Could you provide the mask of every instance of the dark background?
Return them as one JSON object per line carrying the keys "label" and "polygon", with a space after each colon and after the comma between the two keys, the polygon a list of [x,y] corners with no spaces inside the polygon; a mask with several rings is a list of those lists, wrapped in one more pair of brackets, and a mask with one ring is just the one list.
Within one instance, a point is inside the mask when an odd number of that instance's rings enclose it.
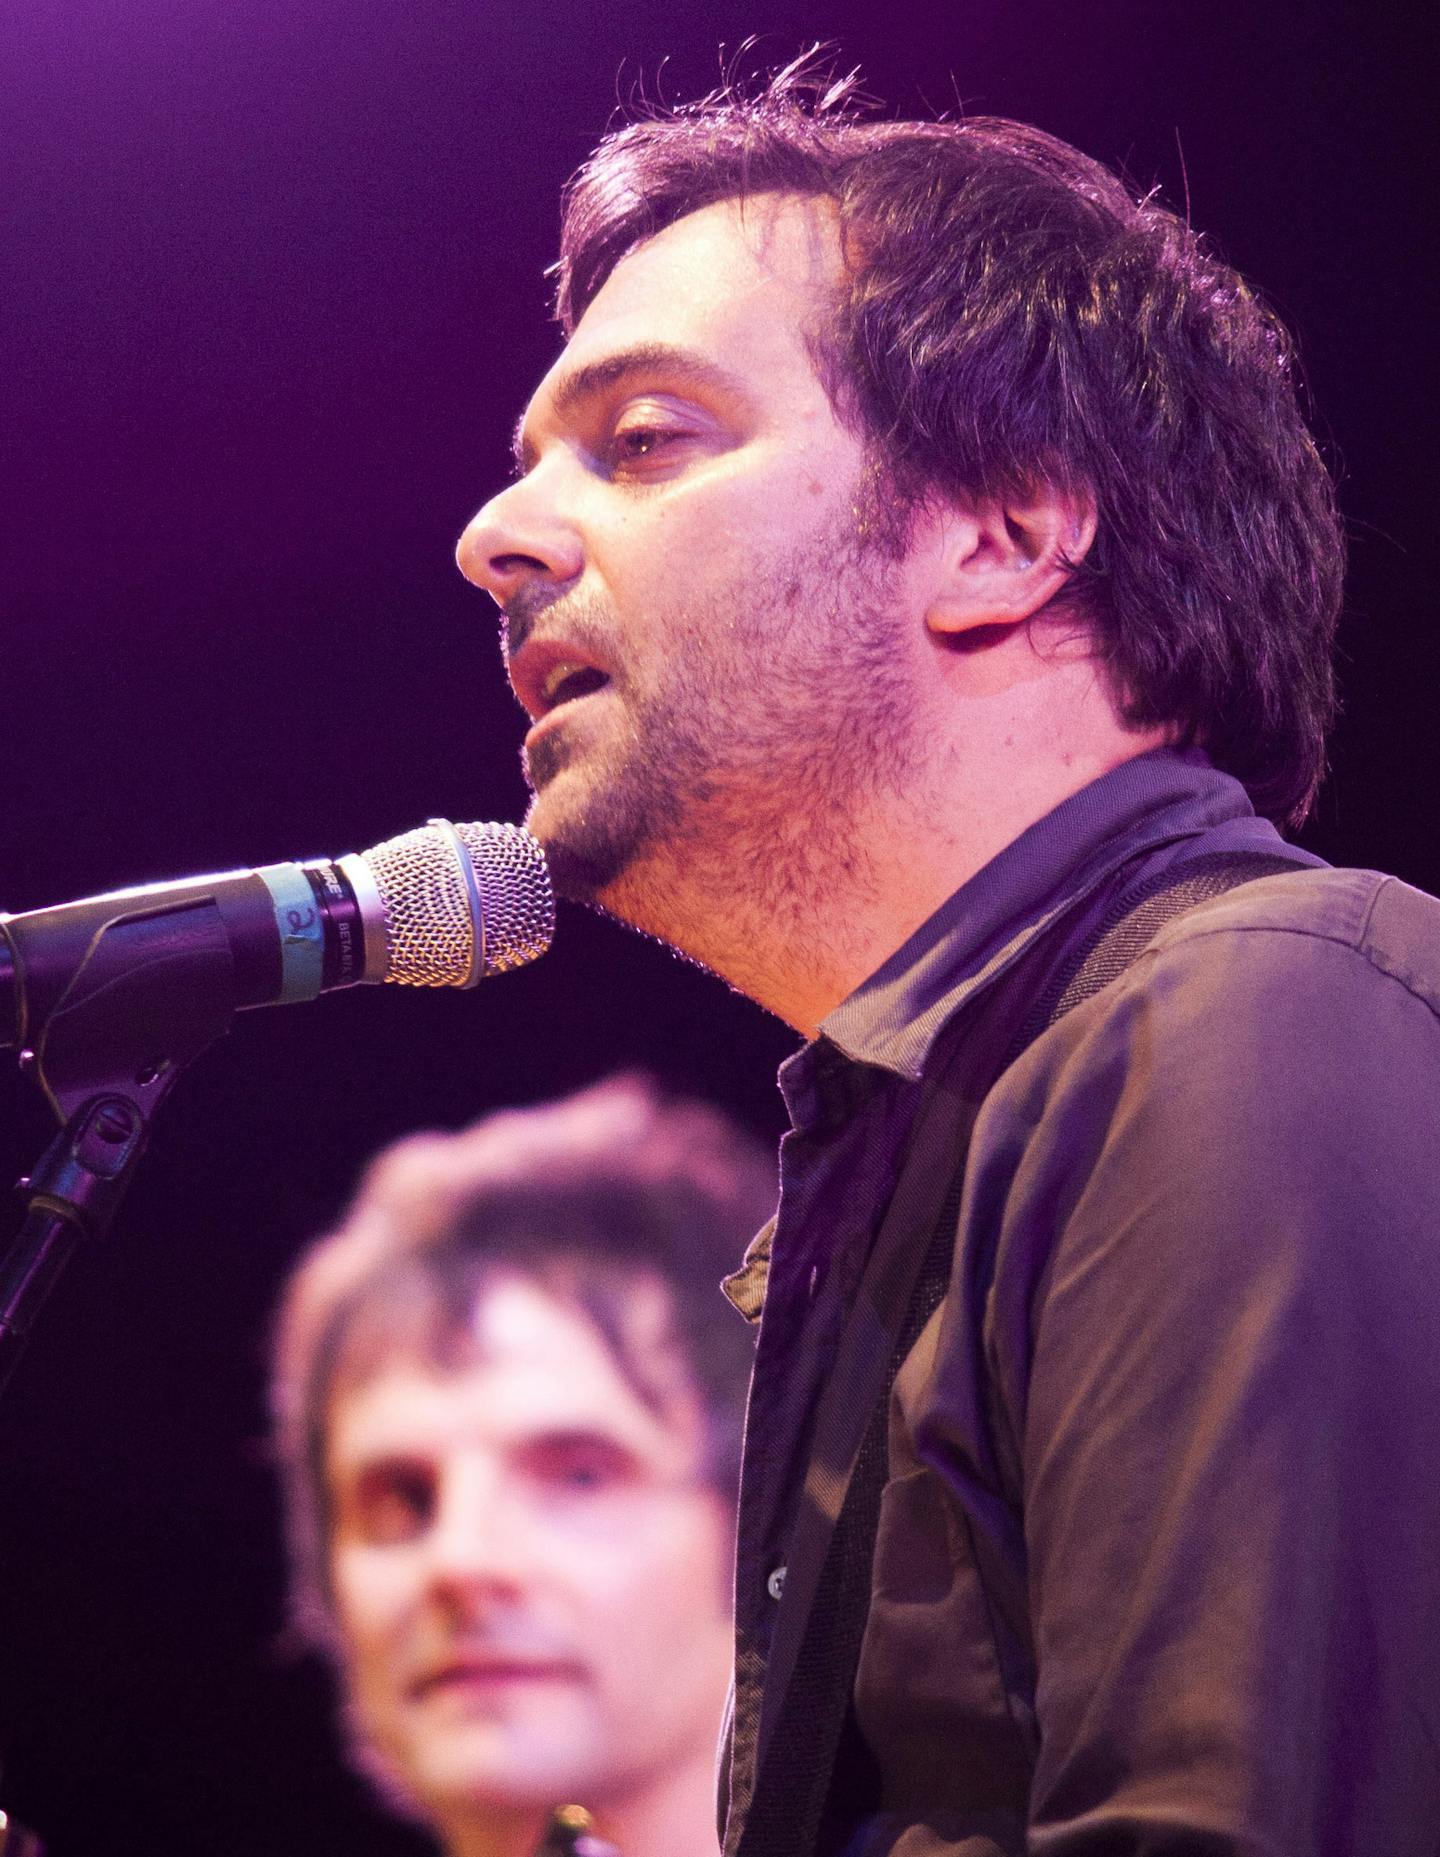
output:
{"label": "dark background", "polygon": [[[776,63],[822,35],[902,114],[965,107],[1029,117],[1181,201],[1296,326],[1327,449],[1340,471],[1354,558],[1333,773],[1308,844],[1440,888],[1436,647],[1420,523],[1433,498],[1432,417],[1422,406],[1435,312],[1418,294],[1432,236],[1420,149],[1427,38],[1384,6],[967,0],[942,8],[625,0],[10,0],[0,31],[7,487],[0,903],[17,910],[134,881],[365,846],[432,815],[519,818],[518,717],[500,677],[489,603],[462,583],[449,558],[462,523],[503,476],[510,421],[558,345],[545,311],[560,184],[637,82],[679,98],[711,86],[726,48],[758,31]],[[596,918],[569,911],[545,963],[475,995],[434,998],[366,991],[290,1013],[251,1014],[181,1085],[111,1241],[75,1262],[0,1413],[0,1802],[47,1834],[55,1857],[273,1857],[410,1850],[338,1768],[319,1677],[279,1653],[283,1574],[263,1443],[263,1337],[278,1282],[299,1246],[337,1210],[365,1153],[401,1131],[572,1088],[615,1066],[640,1064],[723,1102],[764,1133],[779,1127],[772,1073],[791,1036],[711,980]],[[0,1165],[21,1173],[48,1134],[39,1096],[7,1067],[0,1085]]]}

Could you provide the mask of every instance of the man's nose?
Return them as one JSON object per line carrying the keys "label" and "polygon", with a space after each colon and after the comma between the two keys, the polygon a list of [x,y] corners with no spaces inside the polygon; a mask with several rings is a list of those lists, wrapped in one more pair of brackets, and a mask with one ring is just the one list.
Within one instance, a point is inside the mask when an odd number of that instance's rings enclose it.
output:
{"label": "man's nose", "polygon": [[466,527],[457,545],[456,560],[467,580],[489,592],[503,609],[524,588],[539,581],[558,588],[579,576],[585,563],[579,533],[549,502],[535,473],[523,480],[510,486],[488,501]]}
{"label": "man's nose", "polygon": [[513,1500],[501,1480],[486,1474],[460,1472],[447,1477],[429,1540],[429,1559],[432,1584],[450,1597],[463,1599],[492,1594],[512,1595],[524,1585],[531,1557],[522,1505]]}

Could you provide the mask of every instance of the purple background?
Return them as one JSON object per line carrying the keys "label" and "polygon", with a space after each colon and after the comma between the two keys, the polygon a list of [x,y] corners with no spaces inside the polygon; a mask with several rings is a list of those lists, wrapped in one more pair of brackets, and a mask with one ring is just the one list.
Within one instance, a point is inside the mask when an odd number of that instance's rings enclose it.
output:
{"label": "purple background", "polygon": [[[1327,446],[1340,465],[1355,554],[1334,775],[1307,842],[1338,861],[1380,865],[1436,889],[1437,655],[1419,513],[1434,472],[1420,389],[1435,326],[1417,286],[1434,230],[1422,222],[1421,42],[1389,8],[1103,0],[974,1],[938,7],[561,0],[10,0],[0,38],[7,502],[1,902],[17,910],[131,881],[366,846],[427,816],[520,817],[519,720],[499,673],[491,611],[450,564],[459,528],[503,473],[510,422],[556,348],[541,271],[553,255],[558,188],[625,94],[670,55],[663,88],[677,98],[710,86],[725,45],[761,31],[777,60],[826,35],[902,113],[965,105],[1027,117],[1183,200],[1195,217],[1297,327]],[[337,1767],[319,1677],[280,1655],[281,1570],[263,1436],[261,1361],[267,1315],[286,1262],[340,1205],[364,1153],[400,1131],[571,1088],[614,1066],[641,1063],[775,1131],[774,1065],[793,1043],[781,1027],[652,946],[573,910],[543,965],[463,999],[365,993],[247,1019],[181,1085],[112,1240],[75,1263],[0,1414],[0,1802],[49,1836],[53,1857],[290,1857],[411,1850]],[[37,1096],[5,1070],[0,1161],[14,1178],[48,1134]]]}

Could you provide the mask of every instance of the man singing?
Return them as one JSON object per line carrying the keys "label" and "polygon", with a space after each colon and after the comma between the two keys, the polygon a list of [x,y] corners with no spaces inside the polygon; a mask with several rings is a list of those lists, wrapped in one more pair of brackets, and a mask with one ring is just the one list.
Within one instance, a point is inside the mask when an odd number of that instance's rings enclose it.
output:
{"label": "man singing", "polygon": [[675,945],[790,1022],[807,1040],[780,1076],[790,1114],[779,1212],[729,1291],[760,1325],[739,1514],[736,1693],[726,1769],[727,1851],[750,1857],[1094,1856],[1433,1857],[1440,1844],[1440,908],[1388,877],[1326,869],[1276,831],[1303,818],[1322,774],[1343,549],[1330,483],[1298,409],[1285,332],[1188,226],[1075,150],[1018,123],[870,123],[792,70],[764,91],[663,114],[608,137],[567,191],[558,281],[566,343],[517,430],[518,476],[467,527],[459,563],[500,604],[540,836],[561,889]]}
{"label": "man singing", "polygon": [[300,1627],[337,1665],[356,1759],[398,1808],[435,1831],[448,1856],[714,1857],[714,1754],[730,1672],[734,1497],[751,1338],[716,1307],[715,1282],[736,1248],[774,1205],[773,1165],[751,1140],[699,1105],[664,1104],[639,1085],[619,1080],[547,1107],[495,1116],[457,1135],[414,1137],[387,1151],[372,1168],[339,1230],[313,1249],[288,1287],[281,1313],[275,1392]]}

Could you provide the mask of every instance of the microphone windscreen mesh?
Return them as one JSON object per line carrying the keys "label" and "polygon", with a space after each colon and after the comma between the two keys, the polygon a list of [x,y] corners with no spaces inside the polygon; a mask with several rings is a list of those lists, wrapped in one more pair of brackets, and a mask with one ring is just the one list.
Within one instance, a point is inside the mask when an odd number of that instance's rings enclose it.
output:
{"label": "microphone windscreen mesh", "polygon": [[480,978],[503,973],[532,961],[547,950],[553,937],[555,918],[554,897],[546,863],[538,842],[523,828],[508,824],[459,824],[454,828],[468,855],[480,891],[482,935]]}
{"label": "microphone windscreen mesh", "polygon": [[388,954],[387,981],[412,986],[466,986],[527,963],[546,951],[553,935],[555,902],[540,845],[523,828],[507,824],[464,824],[433,821],[360,854],[379,895],[384,914]]}

